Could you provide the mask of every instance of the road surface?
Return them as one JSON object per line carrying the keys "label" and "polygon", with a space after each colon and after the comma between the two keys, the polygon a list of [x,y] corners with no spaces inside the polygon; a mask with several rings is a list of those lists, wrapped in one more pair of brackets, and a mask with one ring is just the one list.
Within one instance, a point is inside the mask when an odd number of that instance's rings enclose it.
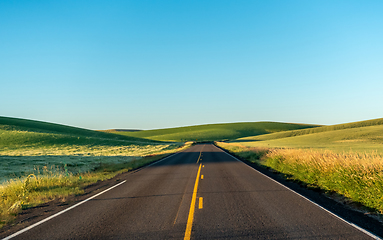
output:
{"label": "road surface", "polygon": [[338,218],[309,201],[229,155],[211,144],[199,144],[138,171],[124,175],[122,180],[126,181],[102,194],[67,211],[12,238],[13,239],[159,239],[349,239],[372,239],[370,236]]}

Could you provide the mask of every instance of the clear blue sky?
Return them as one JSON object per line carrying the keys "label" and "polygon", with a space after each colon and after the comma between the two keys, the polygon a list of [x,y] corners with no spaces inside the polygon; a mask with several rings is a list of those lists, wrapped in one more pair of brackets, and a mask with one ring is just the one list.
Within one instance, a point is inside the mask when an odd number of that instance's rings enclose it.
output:
{"label": "clear blue sky", "polygon": [[326,124],[342,123],[383,117],[383,0],[355,1],[351,0],[253,1],[182,1],[117,1],[71,0],[53,1],[1,0],[0,5],[0,115],[47,121],[94,129],[122,128],[147,129],[225,122],[271,121]]}

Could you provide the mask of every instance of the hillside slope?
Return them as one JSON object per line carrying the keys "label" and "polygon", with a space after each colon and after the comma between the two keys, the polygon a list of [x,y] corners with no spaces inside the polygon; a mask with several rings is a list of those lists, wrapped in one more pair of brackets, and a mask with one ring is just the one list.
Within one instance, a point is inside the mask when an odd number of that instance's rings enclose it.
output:
{"label": "hillside slope", "polygon": [[242,138],[238,138],[237,141],[261,141],[268,140],[285,138],[304,135],[317,133],[333,131],[337,130],[357,128],[371,126],[383,125],[383,118],[378,118],[380,119],[375,119],[371,120],[354,122],[350,123],[333,125],[329,126],[322,126],[314,128],[309,128],[305,129],[295,130],[280,132],[257,136],[256,135]]}
{"label": "hillside slope", "polygon": [[243,123],[210,124],[194,126],[173,128],[153,130],[146,130],[135,132],[127,132],[107,131],[109,132],[122,135],[161,141],[205,141],[226,140],[249,136],[259,135],[283,131],[318,127],[318,125],[284,123],[274,122],[245,122]]}
{"label": "hillside slope", "polygon": [[312,129],[275,133],[266,135],[242,138],[232,141],[240,143],[241,145],[255,147],[300,148],[325,149],[337,152],[376,152],[383,155],[383,123],[382,119],[376,119],[367,121],[323,127]]}
{"label": "hillside slope", "polygon": [[[149,141],[134,137],[128,136],[118,135],[105,132],[96,131],[80,128],[60,124],[50,123],[41,121],[22,119],[18,118],[4,117],[0,116],[0,131],[11,131],[35,133],[40,133],[44,136],[44,133],[55,134],[64,134],[73,137],[88,137],[104,139],[108,139],[130,141],[138,141],[151,142]],[[24,141],[29,139],[15,139],[14,142]],[[39,139],[30,139],[33,141],[37,141]],[[1,136],[6,138],[6,135]]]}
{"label": "hillside slope", "polygon": [[124,148],[125,150],[128,146],[135,145],[157,145],[162,143],[152,140],[95,131],[85,129],[50,123],[16,118],[0,117],[0,155],[18,156],[37,155],[67,155],[93,153],[105,152],[107,150]]}
{"label": "hillside slope", "polygon": [[76,173],[90,171],[104,164],[124,164],[134,160],[137,160],[145,156],[156,154],[166,151],[177,151],[175,150],[183,144],[177,143],[166,143],[133,137],[100,132],[57,124],[21,119],[4,117],[0,117],[0,183],[12,178],[25,177],[31,173],[38,173],[43,169],[55,172],[58,166],[61,170],[65,167],[71,172]]}

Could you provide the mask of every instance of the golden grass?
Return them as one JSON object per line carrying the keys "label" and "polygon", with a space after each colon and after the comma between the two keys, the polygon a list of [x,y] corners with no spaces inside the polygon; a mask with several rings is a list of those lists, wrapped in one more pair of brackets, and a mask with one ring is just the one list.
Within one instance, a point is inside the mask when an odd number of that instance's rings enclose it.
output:
{"label": "golden grass", "polygon": [[97,156],[143,156],[154,153],[173,146],[178,147],[181,145],[169,144],[150,144],[144,145],[130,144],[118,146],[97,146],[87,145],[83,146],[74,144],[72,145],[64,145],[50,146],[45,148],[40,146],[36,147],[30,146],[26,147],[22,147],[15,149],[9,149],[5,148],[0,151],[0,155],[7,156],[61,156],[65,155],[68,156],[70,155]]}
{"label": "golden grass", "polygon": [[287,175],[288,178],[300,181],[310,186],[317,187],[330,192],[336,192],[355,202],[359,203],[382,214],[383,212],[383,158],[380,154],[374,153],[358,153],[354,152],[342,153],[335,153],[331,151],[323,151],[296,149],[277,149],[255,148],[245,147],[239,144],[218,143],[218,145],[249,161],[257,163],[271,168]]}
{"label": "golden grass", "polygon": [[13,220],[17,214],[22,209],[30,206],[34,206],[54,199],[58,197],[63,198],[67,197],[70,194],[78,194],[82,193],[81,186],[88,183],[92,182],[88,176],[83,176],[81,177],[70,174],[67,175],[64,171],[60,173],[56,172],[45,171],[43,175],[37,176],[33,174],[24,179],[16,179],[8,181],[0,186],[0,226]]}

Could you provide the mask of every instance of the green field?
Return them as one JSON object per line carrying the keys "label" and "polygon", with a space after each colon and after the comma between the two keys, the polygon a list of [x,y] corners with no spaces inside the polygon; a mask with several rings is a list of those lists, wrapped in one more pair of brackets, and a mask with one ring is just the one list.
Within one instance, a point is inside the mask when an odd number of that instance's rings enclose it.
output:
{"label": "green field", "polygon": [[24,177],[31,173],[36,173],[45,167],[52,168],[65,168],[74,173],[90,171],[104,164],[119,164],[128,162],[139,159],[144,156],[155,154],[164,151],[170,151],[183,145],[179,143],[163,143],[146,139],[113,134],[66,126],[62,125],[15,118],[0,117],[0,182],[13,178]]}
{"label": "green field", "polygon": [[301,129],[318,127],[318,125],[299,124],[271,122],[246,122],[242,123],[211,124],[205,125],[173,128],[152,130],[148,130],[133,132],[127,132],[108,130],[104,132],[113,133],[126,136],[162,141],[174,141],[178,142],[195,141],[213,141],[237,139],[243,137],[259,135],[272,133],[291,130]]}
{"label": "green field", "polygon": [[287,148],[305,148],[330,150],[334,152],[376,152],[383,155],[383,119],[372,120],[352,123],[329,126],[325,126],[316,128],[291,131],[282,132],[244,138],[240,138],[233,141],[245,146],[252,147]]}

